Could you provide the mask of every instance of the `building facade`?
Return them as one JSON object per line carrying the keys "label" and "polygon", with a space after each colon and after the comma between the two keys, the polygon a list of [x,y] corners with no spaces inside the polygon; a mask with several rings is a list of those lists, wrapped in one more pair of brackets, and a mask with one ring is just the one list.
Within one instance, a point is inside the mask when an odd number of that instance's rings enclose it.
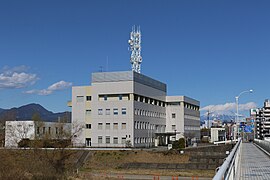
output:
{"label": "building facade", "polygon": [[28,121],[6,121],[5,130],[5,147],[18,147],[18,143],[23,139],[35,140],[36,139],[66,139],[71,137],[71,123],[67,123],[47,122],[37,122],[30,120]]}
{"label": "building facade", "polygon": [[255,134],[255,138],[260,139],[270,139],[270,100],[266,99],[268,100],[265,100],[264,105],[262,108],[256,109],[256,111],[253,110],[250,114],[254,116],[255,111],[256,113]]}
{"label": "building facade", "polygon": [[177,139],[188,134],[194,138],[200,139],[200,124],[199,101],[183,96],[167,96],[167,88],[166,84],[136,72],[132,71],[125,71],[123,72],[101,72],[92,74],[92,82],[91,86],[82,86],[72,87],[72,102],[69,104],[72,108],[72,122],[74,127],[78,126],[83,127],[81,132],[75,135],[73,143],[76,146],[109,147],[151,147],[160,144],[167,144],[173,137]]}

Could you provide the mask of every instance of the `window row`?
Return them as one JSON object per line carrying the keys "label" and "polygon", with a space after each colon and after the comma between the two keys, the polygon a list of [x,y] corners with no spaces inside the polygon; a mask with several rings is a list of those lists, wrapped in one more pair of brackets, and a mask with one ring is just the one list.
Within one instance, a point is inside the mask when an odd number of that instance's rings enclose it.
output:
{"label": "window row", "polygon": [[166,126],[165,125],[161,125],[151,124],[148,122],[134,121],[134,127],[135,129],[139,129],[154,130],[160,132],[166,131],[165,130]]}
{"label": "window row", "polygon": [[200,118],[200,117],[193,116],[187,115],[185,115],[184,118],[187,119],[194,120],[198,120],[199,122]]}
{"label": "window row", "polygon": [[36,134],[47,134],[45,133],[50,134],[54,133],[53,132],[53,128],[55,133],[56,134],[62,134],[63,132],[63,127],[56,127],[54,128],[49,127],[45,128],[47,127],[44,127],[40,128],[42,127],[37,127],[36,132]]}
{"label": "window row", "polygon": [[99,101],[119,101],[126,100],[130,100],[130,95],[128,94],[102,94],[104,95],[99,95],[98,98]]}
{"label": "window row", "polygon": [[[108,130],[112,129],[115,130],[122,129],[126,129],[127,128],[127,124],[125,123],[121,123],[120,125],[120,123],[105,123],[105,129]],[[104,127],[103,123],[98,123],[98,130],[102,130],[104,128],[103,125]],[[118,126],[121,125],[121,127]],[[112,128],[111,125],[111,124],[112,124]]]}
{"label": "window row", "polygon": [[146,110],[138,109],[134,109],[134,114],[137,115],[149,117],[162,118],[166,118],[166,113],[155,112]]}
{"label": "window row", "polygon": [[134,138],[134,143],[136,144],[149,143],[153,143],[155,138],[153,136],[152,138],[148,137],[141,137],[137,138]]}
{"label": "window row", "polygon": [[[122,108],[121,110],[121,114],[124,115],[128,114],[127,113],[127,109],[126,108]],[[105,115],[110,115],[111,113],[111,109],[107,108],[109,109],[105,109]],[[113,108],[113,115],[118,115],[118,108]],[[103,109],[99,108],[101,109],[98,109],[98,115],[103,115]]]}
{"label": "window row", "polygon": [[192,109],[192,110],[199,111],[199,106],[193,105],[185,102],[184,105],[185,108]]}
{"label": "window row", "polygon": [[98,136],[98,144],[104,144],[102,143],[109,144],[125,144],[126,142],[126,137],[120,137],[122,138],[116,137],[112,137],[112,138],[109,136],[105,136],[105,138],[102,136]]}
{"label": "window row", "polygon": [[92,97],[91,99],[91,96],[76,96],[76,101],[77,103],[81,103],[85,101],[83,100],[90,101],[91,101]]}
{"label": "window row", "polygon": [[134,101],[142,102],[145,103],[154,105],[162,107],[165,107],[165,102],[151,98],[135,94],[134,95]]}
{"label": "window row", "polygon": [[194,126],[185,126],[184,129],[187,130],[200,130],[200,127]]}

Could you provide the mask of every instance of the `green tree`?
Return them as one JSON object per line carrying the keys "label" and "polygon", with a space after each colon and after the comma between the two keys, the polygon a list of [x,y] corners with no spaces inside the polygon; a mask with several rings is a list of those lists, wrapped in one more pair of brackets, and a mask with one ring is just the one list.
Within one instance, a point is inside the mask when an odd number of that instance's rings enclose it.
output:
{"label": "green tree", "polygon": [[185,138],[181,138],[178,140],[173,142],[172,147],[174,149],[180,149],[178,150],[183,149],[185,148]]}

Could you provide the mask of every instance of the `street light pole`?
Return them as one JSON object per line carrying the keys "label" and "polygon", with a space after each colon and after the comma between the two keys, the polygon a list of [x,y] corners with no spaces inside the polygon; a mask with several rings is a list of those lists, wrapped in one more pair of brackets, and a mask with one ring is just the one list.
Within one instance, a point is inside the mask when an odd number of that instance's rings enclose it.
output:
{"label": "street light pole", "polygon": [[239,137],[239,130],[240,126],[239,117],[238,118],[239,114],[239,99],[242,94],[247,93],[252,93],[253,91],[251,88],[250,90],[242,91],[239,95],[235,97],[236,101],[236,128],[238,123],[239,125],[239,127],[237,129],[237,137]]}

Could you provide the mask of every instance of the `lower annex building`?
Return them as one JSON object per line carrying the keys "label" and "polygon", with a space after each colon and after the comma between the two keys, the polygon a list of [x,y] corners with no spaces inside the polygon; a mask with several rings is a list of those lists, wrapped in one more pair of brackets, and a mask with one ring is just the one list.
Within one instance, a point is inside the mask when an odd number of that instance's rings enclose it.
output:
{"label": "lower annex building", "polygon": [[78,86],[72,87],[72,101],[68,103],[72,110],[72,119],[73,127],[84,127],[80,131],[76,132],[76,128],[73,131],[74,136],[73,141],[73,146],[100,147],[151,147],[159,145],[165,145],[174,140],[185,136],[193,140],[200,139],[200,122],[199,101],[193,99],[185,96],[167,96],[167,89],[166,84],[136,72],[132,71],[124,71],[122,72],[102,72],[92,73],[92,81],[91,86]]}

